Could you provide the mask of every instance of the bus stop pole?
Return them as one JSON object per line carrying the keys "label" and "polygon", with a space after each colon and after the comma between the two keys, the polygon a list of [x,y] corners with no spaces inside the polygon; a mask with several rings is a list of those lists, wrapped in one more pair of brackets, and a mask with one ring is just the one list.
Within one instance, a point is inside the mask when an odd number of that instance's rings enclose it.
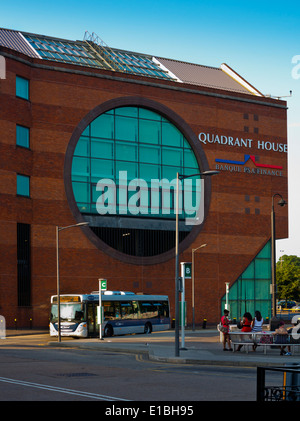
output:
{"label": "bus stop pole", "polygon": [[98,314],[99,330],[99,339],[102,340],[102,293],[101,284],[101,280],[99,280],[99,310]]}
{"label": "bus stop pole", "polygon": [[58,342],[61,342],[61,332],[60,313],[60,287],[59,268],[59,228],[60,227],[56,226],[56,261],[57,281],[57,308],[58,324],[57,322],[58,330]]}
{"label": "bus stop pole", "polygon": [[185,263],[181,262],[181,271],[182,283],[181,302],[181,349],[184,350],[185,350]]}
{"label": "bus stop pole", "polygon": [[175,242],[175,357],[180,357],[179,344],[179,214],[178,216],[179,208],[179,173],[177,173],[176,190],[176,219]]}

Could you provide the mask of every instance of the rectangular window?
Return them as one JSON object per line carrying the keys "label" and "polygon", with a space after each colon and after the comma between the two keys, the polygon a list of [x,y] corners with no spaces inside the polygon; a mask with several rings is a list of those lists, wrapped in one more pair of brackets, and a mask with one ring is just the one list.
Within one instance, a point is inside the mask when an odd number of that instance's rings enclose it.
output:
{"label": "rectangular window", "polygon": [[73,157],[72,168],[72,179],[76,181],[88,181],[88,179],[90,171],[90,161],[88,158],[82,157]]}
{"label": "rectangular window", "polygon": [[26,148],[29,148],[30,144],[29,132],[30,134],[29,128],[23,126],[17,125],[16,128],[16,145],[19,146]]}
{"label": "rectangular window", "polygon": [[158,165],[160,165],[161,161],[160,153],[161,151],[160,147],[156,147],[151,145],[140,145],[139,152],[139,156],[140,162],[145,163],[150,163]]}
{"label": "rectangular window", "polygon": [[94,158],[110,159],[114,159],[114,144],[113,140],[106,140],[102,139],[92,138],[91,141],[91,156]]}
{"label": "rectangular window", "polygon": [[30,240],[30,224],[17,223],[17,266],[18,288],[18,306],[31,306],[31,264],[30,251],[31,247]]}
{"label": "rectangular window", "polygon": [[183,136],[181,133],[174,125],[167,122],[163,122],[162,125],[162,141],[163,145],[166,145],[178,147],[182,147],[183,145]]}
{"label": "rectangular window", "polygon": [[78,203],[85,204],[91,203],[90,202],[90,184],[86,183],[77,182],[73,182],[73,188],[75,199]]}
{"label": "rectangular window", "polygon": [[19,76],[16,76],[16,96],[24,99],[29,100],[29,80]]}
{"label": "rectangular window", "polygon": [[17,174],[17,195],[28,197],[30,196],[30,177],[28,176]]}
{"label": "rectangular window", "polygon": [[[190,150],[186,150],[185,148],[184,153],[184,167],[188,167],[198,169],[198,165],[197,160],[194,154],[192,154]],[[196,170],[195,173],[198,173],[199,171],[200,170]]]}
{"label": "rectangular window", "polygon": [[90,126],[91,128],[91,136],[94,137],[104,138],[109,139],[113,139],[114,137],[114,116],[109,114],[110,113],[106,113],[101,115],[92,122]]}
{"label": "rectangular window", "polygon": [[161,122],[159,121],[153,121],[140,119],[139,124],[139,142],[142,143],[160,144],[161,140]]}
{"label": "rectangular window", "polygon": [[136,162],[138,157],[138,149],[136,144],[134,144],[120,141],[115,144],[115,154],[116,160],[134,162]]}
{"label": "rectangular window", "polygon": [[177,167],[177,170],[173,173],[173,177],[170,179],[174,178],[174,174],[175,174],[175,178],[179,167],[180,168],[181,168],[183,164],[182,153],[180,149],[163,147],[162,150],[162,161],[164,165],[164,166],[168,165]]}
{"label": "rectangular window", "polygon": [[135,142],[137,141],[138,131],[138,120],[133,118],[127,117],[116,116],[115,119],[115,139],[118,140],[122,140],[126,141]]}

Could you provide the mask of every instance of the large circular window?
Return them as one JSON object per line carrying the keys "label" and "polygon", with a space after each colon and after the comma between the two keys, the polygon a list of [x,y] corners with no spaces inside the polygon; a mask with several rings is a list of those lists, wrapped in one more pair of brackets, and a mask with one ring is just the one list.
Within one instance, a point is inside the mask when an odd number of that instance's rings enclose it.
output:
{"label": "large circular window", "polygon": [[[72,136],[66,156],[65,171],[66,191],[71,208],[77,220],[89,222],[89,237],[97,246],[115,257],[134,263],[153,263],[172,257],[175,241],[176,195],[176,181],[177,173],[186,176],[200,173],[208,168],[200,144],[186,124],[175,114],[161,105],[148,100],[129,98],[111,101],[96,108],[82,121]],[[179,238],[181,243],[189,244],[188,237],[193,240],[201,228],[201,224],[186,223],[197,217],[200,207],[207,211],[207,200],[211,185],[202,183],[199,176],[193,176],[180,181],[179,208]]]}

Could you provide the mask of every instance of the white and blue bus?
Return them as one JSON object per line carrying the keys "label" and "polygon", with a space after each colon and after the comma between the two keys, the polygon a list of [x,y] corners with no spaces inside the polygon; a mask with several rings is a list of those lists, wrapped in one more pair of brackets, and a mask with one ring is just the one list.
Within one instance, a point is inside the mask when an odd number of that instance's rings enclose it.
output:
{"label": "white and blue bus", "polygon": [[[137,333],[150,333],[154,331],[166,330],[170,328],[169,301],[168,296],[155,295],[137,294],[131,292],[115,291],[102,291],[102,305],[104,316],[104,320],[102,324],[102,334],[107,337],[118,335]],[[88,294],[68,294],[60,295],[60,314],[61,336],[82,337],[95,337],[99,335],[99,327],[97,307],[99,306],[99,291]],[[57,295],[51,296],[50,331],[50,336],[58,336],[58,326]]]}

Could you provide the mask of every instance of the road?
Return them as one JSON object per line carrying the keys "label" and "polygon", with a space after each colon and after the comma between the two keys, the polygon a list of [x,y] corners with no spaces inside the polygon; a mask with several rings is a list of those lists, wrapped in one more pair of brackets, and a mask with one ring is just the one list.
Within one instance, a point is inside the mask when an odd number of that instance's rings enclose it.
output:
{"label": "road", "polygon": [[162,363],[146,360],[137,355],[71,348],[48,347],[50,337],[46,334],[28,336],[10,337],[0,341],[0,401],[99,401],[124,403],[133,401],[144,402],[170,402],[239,401],[256,401],[256,368],[208,366]]}

